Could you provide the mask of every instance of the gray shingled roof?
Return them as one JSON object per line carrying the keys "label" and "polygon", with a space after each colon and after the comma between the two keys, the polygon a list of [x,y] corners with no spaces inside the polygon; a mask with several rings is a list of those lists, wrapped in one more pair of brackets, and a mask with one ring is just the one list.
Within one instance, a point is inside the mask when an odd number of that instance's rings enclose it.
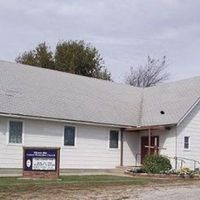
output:
{"label": "gray shingled roof", "polygon": [[[187,113],[192,106],[196,103],[200,96],[200,77],[196,77],[192,78],[179,81],[169,83],[165,83],[165,84],[144,89],[144,98],[142,114],[141,123],[146,126],[151,125],[173,124],[177,124],[182,117]],[[166,113],[163,115],[161,115],[160,111],[164,111]]]}
{"label": "gray shingled roof", "polygon": [[137,125],[139,109],[138,105],[140,101],[140,97],[142,90],[138,88],[133,88],[123,84],[118,84],[110,82],[66,73],[30,66],[7,62],[0,62],[0,103],[0,112],[5,113],[11,113],[25,115],[53,118],[91,122],[114,124],[121,125]]}
{"label": "gray shingled roof", "polygon": [[[0,61],[0,113],[49,118],[90,122],[129,126],[140,126],[171,124],[176,124],[200,96],[200,77],[185,80],[161,85],[145,89],[132,87],[127,85],[115,83],[56,71],[35,67],[2,61]],[[160,114],[161,110],[165,111],[165,115]]]}

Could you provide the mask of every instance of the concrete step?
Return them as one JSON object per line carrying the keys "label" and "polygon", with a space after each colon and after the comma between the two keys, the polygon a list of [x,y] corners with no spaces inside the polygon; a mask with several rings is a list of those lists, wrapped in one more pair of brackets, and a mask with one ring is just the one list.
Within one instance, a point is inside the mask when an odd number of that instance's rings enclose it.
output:
{"label": "concrete step", "polygon": [[0,168],[0,177],[15,177],[22,176],[22,169],[18,169],[12,168],[14,169],[8,169]]}

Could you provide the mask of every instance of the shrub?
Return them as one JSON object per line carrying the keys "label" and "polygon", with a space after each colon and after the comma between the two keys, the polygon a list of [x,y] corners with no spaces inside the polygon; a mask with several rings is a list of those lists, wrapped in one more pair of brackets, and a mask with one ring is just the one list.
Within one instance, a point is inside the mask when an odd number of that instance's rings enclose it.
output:
{"label": "shrub", "polygon": [[149,155],[151,156],[146,156],[143,162],[143,168],[146,173],[154,173],[152,174],[165,173],[167,171],[169,171],[172,167],[170,163],[170,160],[167,158],[161,155]]}
{"label": "shrub", "polygon": [[178,175],[184,178],[185,177],[189,177],[193,178],[193,177],[195,173],[194,171],[190,170],[191,169],[184,167],[186,168],[181,168],[177,173]]}

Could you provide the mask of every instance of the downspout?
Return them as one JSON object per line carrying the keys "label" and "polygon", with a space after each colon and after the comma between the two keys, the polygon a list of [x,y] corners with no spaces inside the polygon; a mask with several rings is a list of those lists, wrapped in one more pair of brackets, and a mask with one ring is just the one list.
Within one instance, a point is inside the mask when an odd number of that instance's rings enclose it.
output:
{"label": "downspout", "polygon": [[148,134],[148,155],[151,155],[151,129],[149,127]]}
{"label": "downspout", "polygon": [[178,166],[177,160],[177,156],[178,148],[177,150],[178,147],[177,142],[178,132],[177,134],[178,130],[178,125],[176,125],[176,129],[175,132],[176,130],[175,135],[175,169],[177,172]]}
{"label": "downspout", "polygon": [[120,139],[121,139],[120,142],[120,166],[123,166],[123,141],[124,137],[123,139],[124,135],[124,129],[123,128],[119,129],[121,130]]}

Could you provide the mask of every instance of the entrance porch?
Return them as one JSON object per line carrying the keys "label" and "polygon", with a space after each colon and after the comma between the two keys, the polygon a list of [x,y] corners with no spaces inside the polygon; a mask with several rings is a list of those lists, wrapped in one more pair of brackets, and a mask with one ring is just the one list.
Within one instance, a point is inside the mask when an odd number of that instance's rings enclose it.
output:
{"label": "entrance porch", "polygon": [[124,130],[123,135],[124,135],[123,140],[123,165],[126,166],[138,166],[142,165],[145,156],[153,154],[160,154],[166,156],[170,159],[172,166],[175,170],[177,167],[177,163],[174,158],[176,157],[176,127],[172,126],[155,126],[157,127],[137,128],[129,128]]}

